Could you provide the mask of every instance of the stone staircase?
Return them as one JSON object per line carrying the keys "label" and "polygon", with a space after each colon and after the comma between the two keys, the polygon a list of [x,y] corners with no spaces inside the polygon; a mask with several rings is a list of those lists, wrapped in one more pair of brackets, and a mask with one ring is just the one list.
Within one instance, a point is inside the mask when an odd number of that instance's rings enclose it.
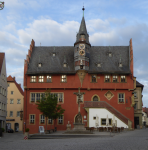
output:
{"label": "stone staircase", "polygon": [[84,104],[84,108],[105,108],[110,112],[115,115],[115,116],[126,124],[128,125],[128,123],[129,119],[122,114],[114,108],[109,104],[107,102],[103,101],[96,101],[98,102],[90,101],[85,101]]}

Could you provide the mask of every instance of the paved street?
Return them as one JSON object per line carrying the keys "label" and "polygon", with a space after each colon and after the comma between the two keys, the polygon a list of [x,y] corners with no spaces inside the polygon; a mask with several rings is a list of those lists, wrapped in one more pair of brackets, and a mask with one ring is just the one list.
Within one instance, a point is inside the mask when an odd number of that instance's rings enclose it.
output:
{"label": "paved street", "polygon": [[124,150],[148,150],[148,129],[141,129],[143,130],[138,130],[125,132],[119,133],[112,137],[94,137],[78,138],[74,138],[54,139],[31,139],[27,141],[23,140],[23,134],[21,133],[5,133],[4,137],[0,138],[0,150],[43,150],[41,149],[48,150],[97,150]]}

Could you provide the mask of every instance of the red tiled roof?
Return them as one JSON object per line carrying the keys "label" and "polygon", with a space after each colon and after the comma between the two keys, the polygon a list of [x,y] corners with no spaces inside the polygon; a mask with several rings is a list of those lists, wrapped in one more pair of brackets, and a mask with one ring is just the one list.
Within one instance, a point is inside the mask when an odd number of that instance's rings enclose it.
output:
{"label": "red tiled roof", "polygon": [[24,96],[24,92],[19,84],[15,81],[15,77],[12,78],[12,76],[10,74],[7,78],[7,82],[14,82],[16,86],[22,95]]}
{"label": "red tiled roof", "polygon": [[1,72],[3,61],[5,54],[6,53],[0,53],[0,74]]}

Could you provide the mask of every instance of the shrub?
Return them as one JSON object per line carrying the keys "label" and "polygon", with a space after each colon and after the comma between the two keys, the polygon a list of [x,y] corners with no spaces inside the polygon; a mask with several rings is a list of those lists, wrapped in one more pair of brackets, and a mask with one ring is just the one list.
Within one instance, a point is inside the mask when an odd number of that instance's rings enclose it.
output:
{"label": "shrub", "polygon": [[3,132],[6,130],[4,128],[0,128],[2,129],[2,133]]}
{"label": "shrub", "polygon": [[29,132],[29,128],[27,128],[26,127],[25,132]]}

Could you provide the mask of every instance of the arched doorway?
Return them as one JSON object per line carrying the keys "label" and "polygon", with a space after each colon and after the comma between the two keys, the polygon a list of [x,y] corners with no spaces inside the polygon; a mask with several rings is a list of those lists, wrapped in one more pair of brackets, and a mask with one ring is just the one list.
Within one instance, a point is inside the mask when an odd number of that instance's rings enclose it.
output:
{"label": "arched doorway", "polygon": [[11,129],[11,123],[6,123],[6,131],[7,133],[8,129]]}
{"label": "arched doorway", "polygon": [[19,123],[15,123],[15,132],[18,132],[19,130]]}

